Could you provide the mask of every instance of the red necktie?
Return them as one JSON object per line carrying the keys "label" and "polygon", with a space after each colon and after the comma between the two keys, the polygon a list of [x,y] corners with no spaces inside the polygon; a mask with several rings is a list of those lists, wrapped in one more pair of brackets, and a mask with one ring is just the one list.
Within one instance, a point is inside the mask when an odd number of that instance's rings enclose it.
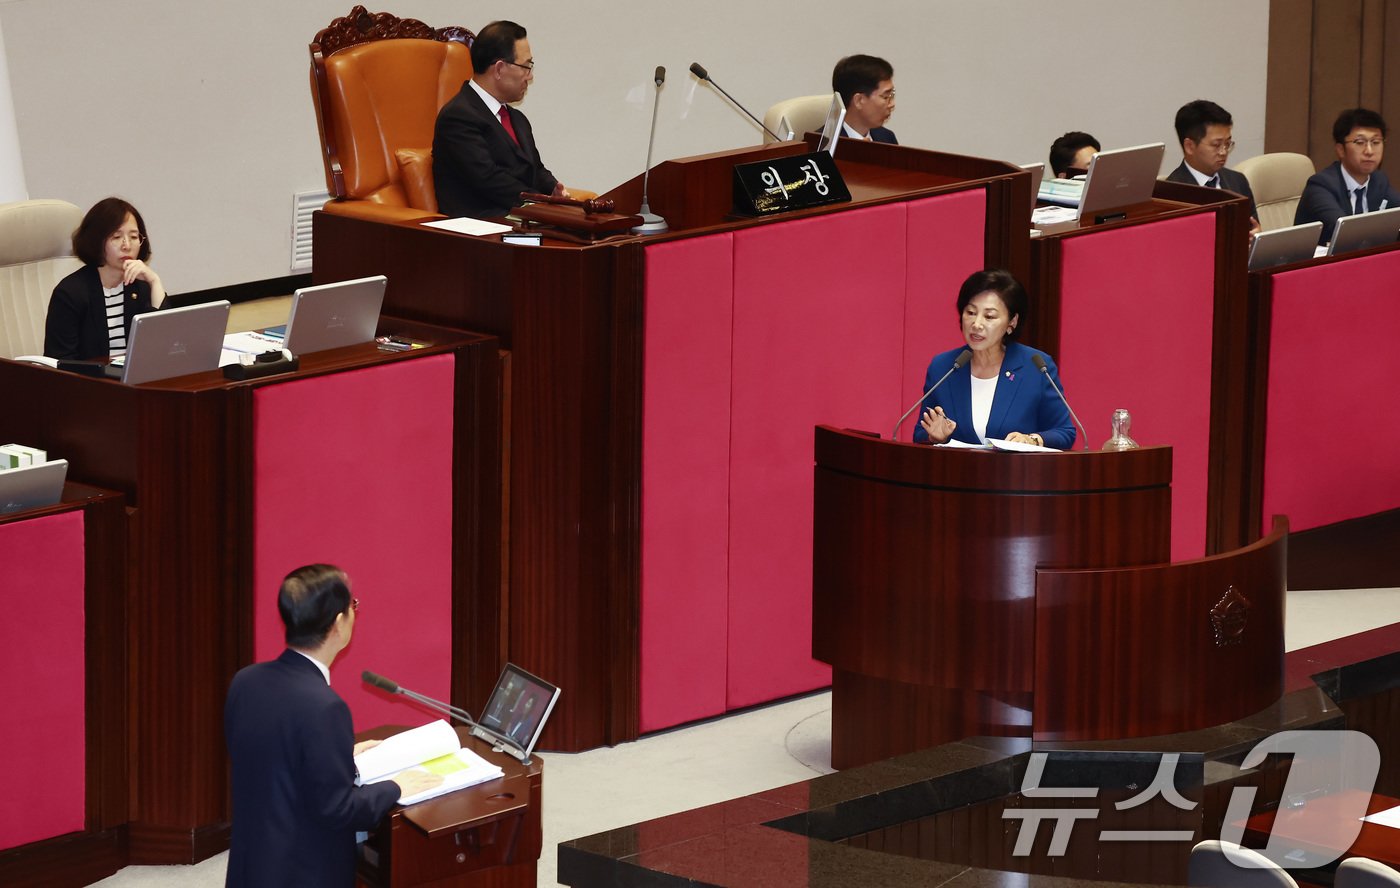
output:
{"label": "red necktie", "polygon": [[509,115],[509,110],[506,105],[502,105],[499,109],[499,117],[507,133],[515,144],[519,145],[519,141]]}

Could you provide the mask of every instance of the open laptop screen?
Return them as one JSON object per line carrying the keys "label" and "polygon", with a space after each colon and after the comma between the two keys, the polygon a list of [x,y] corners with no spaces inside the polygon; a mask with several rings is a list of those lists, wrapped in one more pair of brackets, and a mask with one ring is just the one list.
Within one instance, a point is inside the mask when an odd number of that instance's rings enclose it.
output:
{"label": "open laptop screen", "polygon": [[295,355],[299,355],[369,342],[374,338],[381,310],[387,282],[383,275],[305,288],[295,291],[283,346]]}
{"label": "open laptop screen", "polygon": [[[513,664],[507,663],[478,721],[483,726],[505,737],[518,746],[518,750],[506,747],[505,751],[523,760],[529,757],[560,694],[560,689]],[[484,739],[495,740],[488,735],[480,734]]]}

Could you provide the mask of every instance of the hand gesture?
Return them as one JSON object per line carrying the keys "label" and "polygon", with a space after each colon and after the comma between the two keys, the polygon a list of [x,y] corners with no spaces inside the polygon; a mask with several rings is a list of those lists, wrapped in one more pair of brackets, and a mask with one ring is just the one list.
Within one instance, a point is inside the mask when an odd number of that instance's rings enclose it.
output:
{"label": "hand gesture", "polygon": [[920,419],[920,423],[932,444],[943,444],[952,436],[957,424],[945,415],[940,405],[925,410]]}

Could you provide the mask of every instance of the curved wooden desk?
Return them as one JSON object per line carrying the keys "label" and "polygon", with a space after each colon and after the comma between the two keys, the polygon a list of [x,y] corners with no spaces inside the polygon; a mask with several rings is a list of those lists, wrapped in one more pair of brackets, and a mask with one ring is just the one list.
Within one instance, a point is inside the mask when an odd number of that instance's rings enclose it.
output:
{"label": "curved wooden desk", "polygon": [[813,655],[833,666],[832,763],[841,769],[973,735],[1028,736],[1032,730],[1036,568],[1041,565],[1112,567],[1167,561],[1169,549],[1171,448],[1033,455],[915,446],[820,426],[816,431],[813,587]]}

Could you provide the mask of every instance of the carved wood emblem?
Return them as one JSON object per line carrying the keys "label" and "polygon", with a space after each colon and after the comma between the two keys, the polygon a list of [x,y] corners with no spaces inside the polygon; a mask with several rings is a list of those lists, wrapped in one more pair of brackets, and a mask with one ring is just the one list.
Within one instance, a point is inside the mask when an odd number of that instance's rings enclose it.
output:
{"label": "carved wood emblem", "polygon": [[401,18],[386,12],[370,13],[361,5],[357,5],[345,16],[334,20],[324,29],[317,34],[313,42],[325,57],[339,50],[362,43],[385,39],[424,39],[459,42],[470,46],[476,36],[469,30],[458,25],[435,29],[418,20]]}
{"label": "carved wood emblem", "polygon": [[1214,634],[1214,643],[1218,648],[1242,643],[1251,604],[1246,597],[1231,585],[1224,594],[1212,607],[1209,615]]}

